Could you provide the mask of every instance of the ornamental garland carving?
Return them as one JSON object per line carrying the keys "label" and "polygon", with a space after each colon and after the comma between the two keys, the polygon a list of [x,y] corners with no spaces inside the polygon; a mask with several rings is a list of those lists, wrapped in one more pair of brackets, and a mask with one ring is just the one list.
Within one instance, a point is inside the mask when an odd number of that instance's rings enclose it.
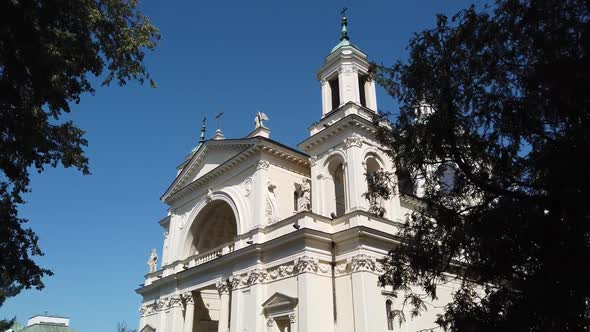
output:
{"label": "ornamental garland carving", "polygon": [[317,156],[312,156],[309,158],[310,166],[313,167],[317,164],[317,160],[318,160]]}
{"label": "ornamental garland carving", "polygon": [[[237,289],[251,286],[257,284],[269,282],[295,276],[301,273],[313,273],[327,276],[331,275],[331,264],[327,262],[320,262],[318,258],[306,255],[304,255],[290,262],[265,269],[261,268],[257,268],[240,274],[234,275],[228,280],[217,282],[216,286],[219,293],[224,294],[233,289]],[[366,271],[380,274],[384,272],[383,266],[378,258],[362,253],[349,258],[345,261],[337,263],[334,267],[334,272],[336,276],[344,275],[356,272]],[[140,309],[141,317],[155,314],[159,311],[166,310],[173,307],[179,307],[183,304],[195,303],[191,292],[187,292],[180,295],[175,295],[161,298],[151,303],[141,305]]]}
{"label": "ornamental garland carving", "polygon": [[259,160],[256,167],[257,170],[262,169],[268,169],[270,165],[269,161],[265,160]]}
{"label": "ornamental garland carving", "polygon": [[168,306],[169,308],[176,307],[182,307],[182,299],[180,295],[172,295],[174,296],[170,296],[168,302]]}
{"label": "ornamental garland carving", "polygon": [[362,147],[362,137],[356,133],[352,135],[352,136],[345,139],[345,144],[346,148],[357,147],[359,148]]}
{"label": "ornamental garland carving", "polygon": [[319,263],[319,260],[316,258],[308,256],[302,256],[295,261],[295,269],[298,273],[311,272],[317,272]]}
{"label": "ornamental garland carving", "polygon": [[352,272],[365,271],[375,271],[376,269],[376,259],[373,257],[369,256],[365,254],[361,254],[351,258],[350,263],[350,267]]}
{"label": "ornamental garland carving", "polygon": [[359,272],[364,271],[376,273],[380,274],[384,272],[383,264],[375,257],[364,254],[359,254],[350,258],[344,262],[335,265],[335,275],[343,275],[348,274],[354,272]]}
{"label": "ornamental garland carving", "polygon": [[230,287],[229,282],[227,281],[220,281],[216,283],[216,287],[218,291],[220,294],[224,294],[229,293]]}
{"label": "ornamental garland carving", "polygon": [[265,280],[268,274],[265,270],[261,269],[256,269],[252,270],[247,273],[247,277],[245,281],[248,285],[251,285],[261,283]]}
{"label": "ornamental garland carving", "polygon": [[324,275],[330,275],[331,271],[330,264],[321,262],[317,258],[309,256],[302,256],[291,262],[277,266],[265,269],[258,268],[241,274],[232,276],[230,280],[231,288],[236,289],[251,286],[255,284],[269,282],[295,276],[301,273],[309,272]]}
{"label": "ornamental garland carving", "polygon": [[194,298],[192,294],[192,292],[185,292],[187,293],[183,293],[181,296],[186,306],[187,305],[193,304],[195,303]]}

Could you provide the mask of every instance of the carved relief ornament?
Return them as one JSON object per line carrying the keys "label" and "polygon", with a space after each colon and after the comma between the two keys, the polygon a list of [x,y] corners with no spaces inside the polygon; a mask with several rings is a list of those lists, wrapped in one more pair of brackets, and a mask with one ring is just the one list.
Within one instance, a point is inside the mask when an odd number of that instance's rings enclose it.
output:
{"label": "carved relief ornament", "polygon": [[357,147],[359,148],[362,147],[362,137],[356,133],[351,136],[345,139],[345,144],[346,148]]}
{"label": "carved relief ornament", "polygon": [[256,167],[257,170],[262,169],[268,169],[270,165],[269,161],[265,160],[259,160]]}

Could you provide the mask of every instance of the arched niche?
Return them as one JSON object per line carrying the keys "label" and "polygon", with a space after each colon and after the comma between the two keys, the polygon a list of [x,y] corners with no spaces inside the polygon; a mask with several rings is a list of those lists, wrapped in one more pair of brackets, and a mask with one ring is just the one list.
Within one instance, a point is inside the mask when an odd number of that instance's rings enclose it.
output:
{"label": "arched niche", "polygon": [[208,202],[202,207],[190,225],[187,236],[187,251],[186,256],[190,256],[206,252],[212,249],[225,244],[233,243],[238,233],[238,223],[234,208],[226,200],[216,199]]}

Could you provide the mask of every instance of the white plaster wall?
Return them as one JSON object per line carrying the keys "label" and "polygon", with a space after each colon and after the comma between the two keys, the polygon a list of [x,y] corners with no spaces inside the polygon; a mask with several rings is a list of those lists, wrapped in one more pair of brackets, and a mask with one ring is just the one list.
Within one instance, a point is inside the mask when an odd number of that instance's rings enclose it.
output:
{"label": "white plaster wall", "polygon": [[272,184],[276,186],[274,191],[278,201],[280,209],[279,213],[278,220],[282,220],[291,216],[297,212],[294,207],[294,200],[293,195],[295,191],[295,184],[301,184],[304,179],[308,179],[308,177],[301,175],[277,166],[271,164],[268,175]]}

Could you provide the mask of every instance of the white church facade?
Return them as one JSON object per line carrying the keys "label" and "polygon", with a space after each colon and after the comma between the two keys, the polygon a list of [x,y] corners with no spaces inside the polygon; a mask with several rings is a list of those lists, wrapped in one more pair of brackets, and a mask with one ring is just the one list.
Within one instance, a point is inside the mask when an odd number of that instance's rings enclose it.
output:
{"label": "white church facade", "polygon": [[370,203],[362,196],[367,190],[366,175],[381,168],[392,171],[393,165],[374,138],[375,130],[372,119],[377,109],[375,83],[367,78],[369,67],[367,55],[349,42],[343,16],[343,30],[340,42],[326,58],[316,75],[321,83],[322,117],[309,128],[309,137],[294,149],[270,139],[270,130],[264,126],[264,114],[257,115],[255,130],[245,138],[225,138],[219,130],[212,139],[202,142],[179,168],[177,177],[161,198],[169,207],[168,216],[160,221],[164,234],[160,268],[154,252],[150,261],[151,267],[144,284],[136,292],[142,296],[139,331],[178,332],[313,332],[415,331],[434,328],[436,315],[449,298],[451,290],[439,294],[440,298],[424,315],[414,318],[408,313],[403,323],[391,312],[404,309],[401,302],[390,290],[378,286],[378,276],[384,272],[379,260],[398,244],[395,234],[415,205],[415,198],[402,194],[380,203],[386,210],[382,216],[369,213]]}

